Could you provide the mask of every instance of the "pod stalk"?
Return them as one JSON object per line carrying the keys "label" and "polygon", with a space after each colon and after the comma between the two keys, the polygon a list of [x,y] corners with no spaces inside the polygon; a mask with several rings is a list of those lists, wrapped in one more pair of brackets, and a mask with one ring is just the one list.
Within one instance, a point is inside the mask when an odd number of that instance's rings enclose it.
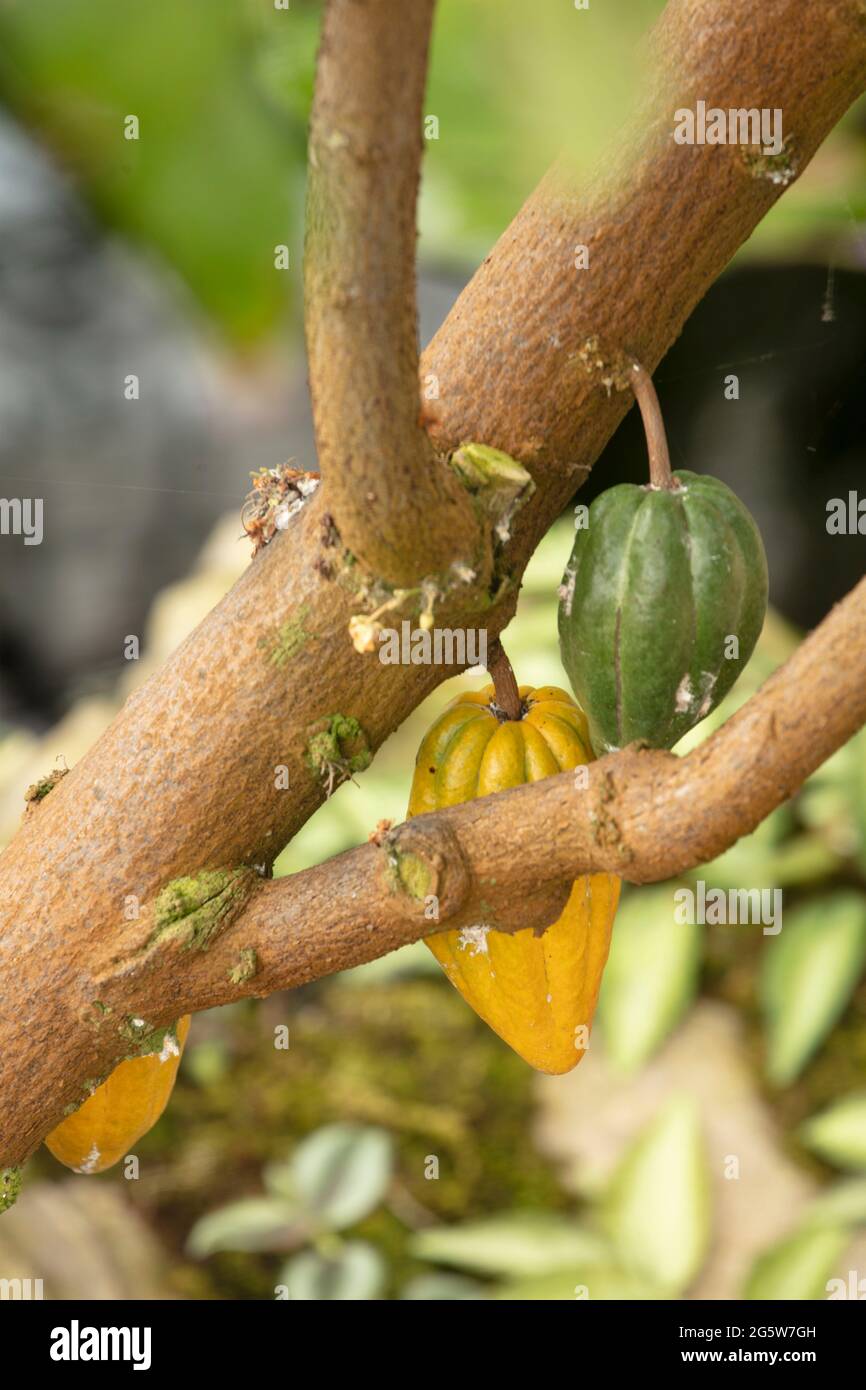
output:
{"label": "pod stalk", "polygon": [[658,489],[676,490],[678,485],[672,474],[668,444],[660,404],[651,376],[639,362],[633,360],[630,379],[631,385],[641,413],[646,437],[649,460],[650,486]]}
{"label": "pod stalk", "polygon": [[524,712],[523,703],[513,669],[499,639],[495,639],[491,644],[488,655],[487,669],[494,685],[496,704],[506,719],[520,721]]}

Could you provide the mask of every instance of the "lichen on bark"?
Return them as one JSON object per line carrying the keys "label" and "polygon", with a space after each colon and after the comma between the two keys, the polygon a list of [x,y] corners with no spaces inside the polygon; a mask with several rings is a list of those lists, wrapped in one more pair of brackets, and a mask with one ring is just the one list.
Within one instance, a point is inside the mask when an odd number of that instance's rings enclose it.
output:
{"label": "lichen on bark", "polygon": [[237,963],[228,973],[228,978],[231,983],[239,986],[245,983],[255,975],[258,969],[258,961],[257,952],[252,948],[244,948],[240,951]]}
{"label": "lichen on bark", "polygon": [[148,947],[174,940],[185,950],[206,951],[214,938],[229,925],[234,916],[243,906],[259,881],[259,877],[254,869],[244,867],[235,869],[203,870],[196,874],[174,880],[162,889],[155,900],[154,915],[155,925],[147,943]]}
{"label": "lichen on bark", "polygon": [[372,753],[367,736],[357,717],[336,713],[325,717],[308,731],[308,740],[306,748],[306,760],[311,769],[321,777],[328,797],[343,781],[350,780],[355,774],[365,771],[372,761]]}
{"label": "lichen on bark", "polygon": [[283,668],[298,656],[303,649],[309,637],[305,625],[308,614],[308,606],[304,605],[296,615],[286,621],[268,638],[262,638],[260,645],[267,650],[268,660],[279,669]]}

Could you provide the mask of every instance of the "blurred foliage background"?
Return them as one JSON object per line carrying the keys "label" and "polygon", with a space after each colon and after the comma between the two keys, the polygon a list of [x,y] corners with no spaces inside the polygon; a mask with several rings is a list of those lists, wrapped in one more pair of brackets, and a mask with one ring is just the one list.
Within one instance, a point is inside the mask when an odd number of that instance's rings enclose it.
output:
{"label": "blurred foliage background", "polygon": [[[69,170],[100,219],[177,272],[214,325],[237,346],[254,346],[287,314],[299,312],[298,276],[274,274],[272,247],[286,243],[296,267],[301,259],[306,120],[311,99],[321,6],[313,0],[297,0],[280,10],[269,0],[156,0],[120,11],[111,0],[45,0],[38,6],[7,0],[0,12],[0,96]],[[660,0],[631,0],[578,12],[564,0],[527,7],[518,0],[440,0],[433,42],[426,109],[439,122],[436,137],[428,140],[420,214],[421,253],[463,268],[486,253],[560,149],[567,146],[587,174],[621,126],[637,76],[640,39],[664,6]],[[805,247],[831,244],[844,265],[864,209],[864,151],[857,113],[849,113],[809,172],[776,207],[753,238],[746,254],[799,255]],[[124,120],[131,113],[139,120],[139,138],[124,139]]]}
{"label": "blurred foliage background", "polygon": [[[462,1004],[422,944],[306,989],[197,1016],[169,1112],[137,1148],[141,1176],[70,1177],[42,1150],[29,1166],[22,1200],[0,1223],[0,1276],[44,1277],[48,1296],[256,1298],[815,1298],[859,1295],[848,1271],[866,1271],[866,745],[861,734],[749,838],[690,877],[717,888],[781,888],[785,923],[777,936],[750,925],[687,927],[674,920],[674,884],[625,892],[589,1056],[566,1078],[536,1077]],[[63,757],[72,766],[118,709],[248,565],[237,517],[250,470],[294,454],[307,467],[314,461],[300,338],[304,149],[321,6],[296,0],[284,11],[267,0],[163,0],[121,9],[107,0],[8,1],[0,9],[0,475],[3,493],[46,497],[46,539],[40,548],[0,547],[0,840],[15,833],[25,789]],[[773,612],[746,676],[708,725],[720,722],[792,651],[805,628],[863,572],[863,538],[826,536],[825,502],[862,479],[866,297],[863,276],[863,105],[851,112],[706,299],[658,375],[676,463],[725,476],[756,512],[769,547]],[[618,126],[634,77],[636,44],[662,5],[632,0],[579,12],[557,0],[441,0],[426,108],[439,122],[426,154],[420,209],[421,333],[426,338],[563,143],[589,171]],[[381,818],[403,819],[415,747],[459,682],[448,681],[401,728],[362,777],[340,789],[283,852],[276,871],[287,874],[363,840]],[[566,515],[535,553],[506,643],[521,681],[565,684],[555,640],[556,591],[572,537]],[[645,466],[631,418],[607,450],[581,499]],[[726,371],[741,373],[742,401],[721,403]],[[142,633],[142,660],[122,661],[124,635]],[[141,374],[141,400],[123,400],[125,373]],[[289,248],[289,270],[274,269],[274,246]],[[139,117],[139,140],[123,138],[127,116]]]}

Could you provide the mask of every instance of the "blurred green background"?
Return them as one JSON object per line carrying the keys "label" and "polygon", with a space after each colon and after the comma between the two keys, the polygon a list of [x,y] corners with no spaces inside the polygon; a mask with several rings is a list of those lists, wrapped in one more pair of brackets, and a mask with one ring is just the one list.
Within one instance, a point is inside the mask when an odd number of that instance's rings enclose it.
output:
{"label": "blurred green background", "polygon": [[[299,305],[306,120],[311,99],[321,6],[311,0],[292,0],[290,9],[276,10],[270,0],[154,0],[120,10],[112,0],[6,0],[0,11],[0,97],[72,171],[98,217],[177,273],[212,323],[239,346],[253,346]],[[563,0],[527,6],[519,0],[441,0],[437,10],[425,112],[438,118],[437,138],[428,140],[420,212],[420,254],[462,266],[483,257],[561,148],[567,146],[588,172],[624,120],[636,76],[635,45],[664,6],[659,0],[625,0],[579,12]],[[749,245],[748,254],[791,255],[835,243],[842,265],[854,254],[847,242],[864,211],[864,151],[856,113],[849,113],[803,180],[774,208]],[[272,247],[287,244],[294,271],[274,274]],[[139,139],[124,139],[124,120],[131,113],[139,120]]]}
{"label": "blurred green background", "polygon": [[[0,1276],[44,1277],[49,1297],[345,1298],[821,1298],[852,1295],[848,1272],[866,1267],[866,743],[860,734],[753,835],[692,876],[718,888],[782,888],[785,926],[778,936],[748,925],[684,927],[673,920],[673,884],[625,892],[589,1056],[566,1078],[537,1077],[488,1030],[449,986],[423,944],[303,990],[196,1016],[171,1107],[137,1149],[141,1176],[70,1177],[42,1150],[28,1167],[22,1199],[0,1224]],[[0,839],[15,833],[26,788],[62,757],[72,766],[134,687],[162,662],[248,563],[237,520],[249,466],[310,436],[306,416],[269,418],[261,400],[303,389],[299,334],[305,133],[321,7],[297,0],[284,12],[264,0],[194,0],[119,8],[109,0],[45,0],[0,8],[0,97],[10,126],[34,139],[69,186],[101,257],[122,247],[124,284],[142,278],[172,305],[167,337],[219,369],[204,413],[238,408],[247,428],[222,476],[228,496],[207,494],[208,445],[194,437],[198,474],[133,472],[120,434],[97,488],[84,434],[67,466],[90,508],[108,496],[104,515],[125,551],[134,488],[164,490],[158,529],[146,540],[137,601],[148,614],[141,661],[134,670],[83,644],[62,683],[27,684],[26,673],[51,657],[51,642],[24,648],[5,616],[19,601],[0,593],[0,645],[21,665],[0,718]],[[662,5],[629,0],[580,12],[553,0],[441,0],[425,110],[439,119],[439,139],[428,142],[420,207],[422,299],[438,273],[458,288],[565,142],[589,169],[618,121],[633,78],[633,47]],[[863,107],[851,113],[739,257],[759,276],[810,265],[854,275],[862,263]],[[282,853],[276,872],[288,874],[363,840],[381,818],[403,819],[414,754],[423,732],[461,682],[447,681],[388,743],[365,775],[340,789]],[[556,591],[572,539],[565,517],[535,554],[506,644],[522,682],[566,684],[556,648]],[[746,676],[709,724],[716,725],[793,650],[800,637],[783,589]],[[70,513],[57,570],[39,591],[45,614],[75,567],[95,564],[93,542]],[[4,476],[41,476],[41,456],[13,438],[1,456]],[[15,341],[8,259],[0,277],[0,345]],[[784,516],[771,510],[760,518],[791,549]],[[274,270],[275,245],[289,247],[290,271]],[[179,558],[167,577],[159,558],[174,541]],[[122,138],[127,115],[139,117],[140,139]],[[48,317],[44,332],[63,345],[64,324]],[[84,377],[100,370],[86,349],[77,354]],[[116,633],[139,630],[122,604]],[[29,564],[53,564],[52,537]],[[275,1047],[275,1030],[288,1026],[290,1047]],[[198,509],[178,518],[187,491]],[[863,380],[855,345],[850,380]],[[63,277],[49,291],[65,303]]]}

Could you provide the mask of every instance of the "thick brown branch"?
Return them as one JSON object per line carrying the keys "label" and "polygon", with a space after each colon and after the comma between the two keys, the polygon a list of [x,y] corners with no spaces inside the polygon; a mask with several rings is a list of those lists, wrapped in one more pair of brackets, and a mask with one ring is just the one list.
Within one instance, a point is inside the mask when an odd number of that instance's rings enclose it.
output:
{"label": "thick brown branch", "polygon": [[[146,907],[167,881],[207,867],[267,864],[324,798],[323,777],[309,755],[310,728],[335,713],[358,717],[373,750],[453,667],[387,665],[355,653],[347,636],[348,618],[358,605],[352,571],[334,540],[321,488],[163,669],[129,700],[109,731],[36,808],[0,859],[0,1165],[18,1160],[36,1145],[110,1054],[110,1045],[91,1025],[97,988],[126,938],[136,900]],[[596,387],[578,351],[589,333],[654,367],[687,315],[784,186],[742,171],[735,148],[675,147],[670,138],[672,112],[694,98],[782,108],[803,164],[863,85],[866,32],[861,7],[849,0],[803,7],[799,0],[672,1],[661,26],[662,69],[644,146],[622,146],[619,192],[589,190],[580,204],[557,175],[535,195],[462,297],[422,362],[422,372],[438,374],[443,392],[437,430],[444,448],[470,438],[498,445],[530,465],[538,485],[502,555],[513,585],[486,617],[489,638],[496,637],[513,610],[516,583],[532,549],[616,426],[628,399]],[[751,825],[749,767],[810,711],[795,681],[774,729],[741,714],[743,780],[732,797],[741,832]],[[814,725],[816,763],[825,729],[841,743],[846,719],[861,718],[862,670],[843,644],[826,673],[836,699]],[[514,793],[501,845],[484,829],[504,864],[513,857],[515,826],[524,824],[521,791]],[[323,963],[316,946],[323,915],[321,901],[304,926],[303,946],[316,968],[338,968],[338,952]],[[179,959],[168,1006],[202,964],[189,952]],[[775,794],[780,799],[796,785],[797,766],[778,761]],[[591,246],[591,272],[570,272],[576,239]],[[454,602],[442,625],[474,623],[474,613]],[[497,803],[461,808],[460,827]],[[267,987],[269,955],[252,987]]]}
{"label": "thick brown branch", "polygon": [[[387,835],[286,879],[262,883],[206,953],[190,954],[184,939],[141,952],[153,926],[149,915],[117,938],[115,959],[96,984],[101,998],[121,1013],[133,997],[165,1022],[176,1014],[298,985],[370,960],[440,929],[485,923],[500,930],[544,927],[559,913],[570,881],[581,872],[610,871],[635,884],[664,880],[717,856],[754,828],[866,722],[866,582],[865,578],[738,713],[686,758],[632,747],[590,764],[586,785],[571,772],[414,819]],[[243,950],[256,952],[257,974],[234,988],[228,974]]]}
{"label": "thick brown branch", "polygon": [[[819,6],[778,0],[669,0],[647,44],[645,92],[591,181],[573,179],[564,165],[553,169],[517,214],[477,273],[424,355],[423,371],[435,373],[441,395],[428,408],[431,438],[446,451],[468,437],[500,448],[525,464],[540,487],[517,519],[516,545],[533,545],[540,518],[554,516],[588,471],[632,403],[627,370],[634,354],[652,375],[689,315],[740,245],[811,159],[816,149],[866,83],[866,14],[859,0],[827,0]],[[675,143],[675,112],[695,108],[699,99],[708,107],[782,110],[785,147],[779,158],[761,158],[756,146]],[[580,247],[588,251],[588,269],[578,269]]]}
{"label": "thick brown branch", "polygon": [[481,537],[471,502],[449,468],[437,460],[420,420],[415,283],[415,209],[422,141],[421,121],[428,43],[434,0],[330,0],[325,17],[310,135],[305,266],[305,314],[310,382],[318,452],[330,509],[344,543],[377,577],[407,587],[430,575],[444,575],[455,560],[473,566]]}

